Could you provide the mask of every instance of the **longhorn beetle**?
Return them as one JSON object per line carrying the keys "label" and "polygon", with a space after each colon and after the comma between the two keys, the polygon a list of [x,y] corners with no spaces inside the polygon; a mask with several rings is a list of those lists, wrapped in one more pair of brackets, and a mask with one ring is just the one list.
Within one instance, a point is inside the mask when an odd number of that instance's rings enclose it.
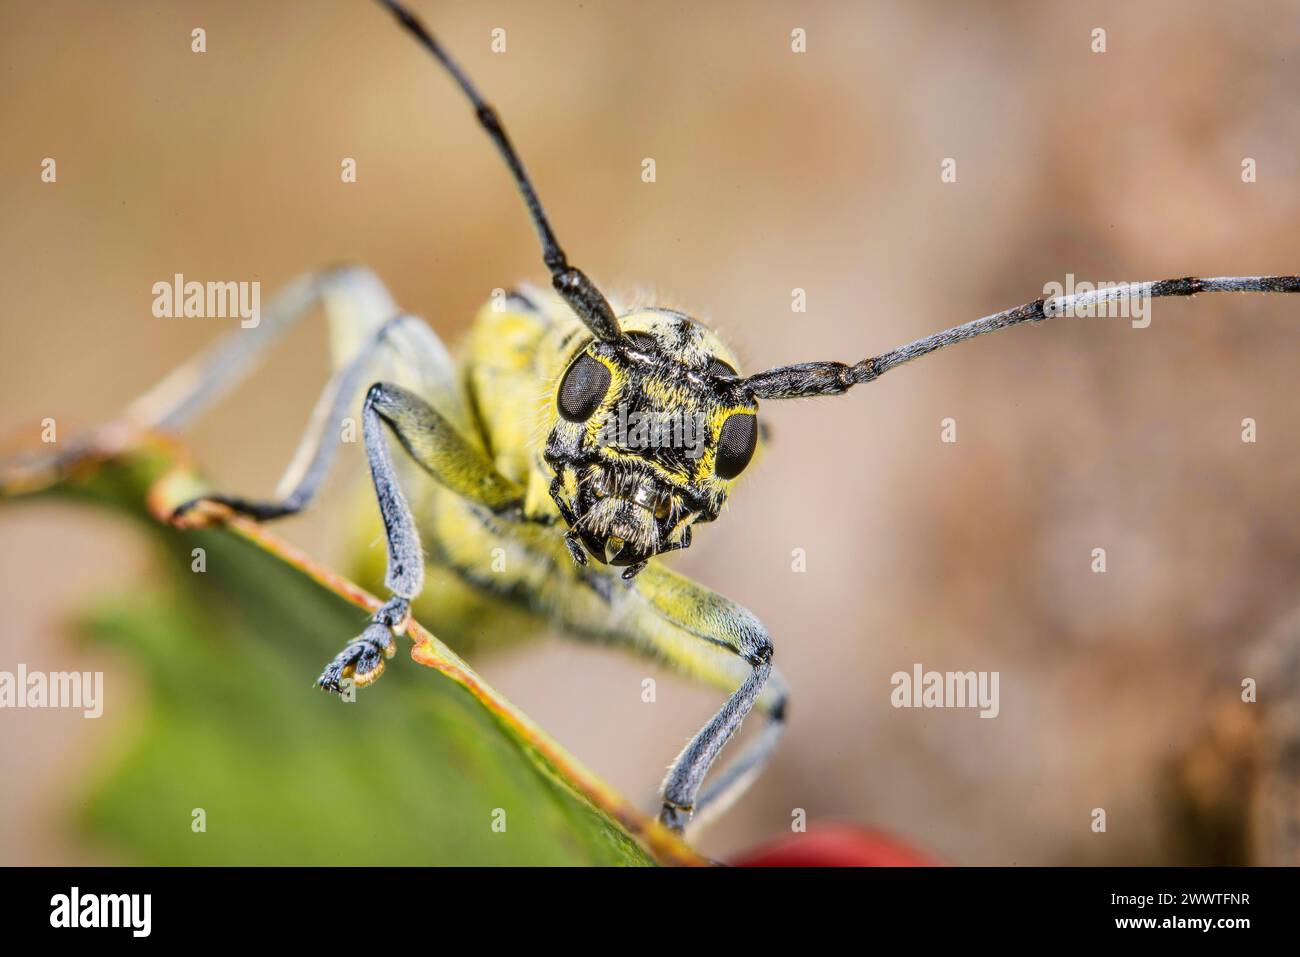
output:
{"label": "longhorn beetle", "polygon": [[[300,278],[274,298],[256,331],[236,332],[176,371],[128,408],[116,432],[180,428],[242,376],[278,334],[317,304],[324,304],[337,365],[279,488],[270,501],[214,494],[181,505],[175,517],[204,504],[265,521],[296,513],[309,504],[334,460],[339,425],[363,392],[361,423],[369,470],[387,538],[387,599],[366,628],[326,666],[317,684],[336,693],[349,678],[362,687],[379,677],[423,587],[427,561],[444,566],[487,594],[521,603],[569,632],[627,646],[734,692],[675,759],[662,785],[661,822],[678,832],[706,809],[720,810],[754,778],[778,741],[786,714],[786,688],[773,663],[773,644],[761,622],[745,608],[659,565],[656,556],[690,547],[695,526],[715,521],[757,448],[759,400],[838,395],[919,357],[990,332],[1123,300],[1223,292],[1298,293],[1298,276],[1172,279],[1035,300],[853,363],[816,360],[743,375],[733,354],[710,329],[686,314],[658,307],[619,312],[562,250],[528,174],[493,108],[423,23],[397,0],[378,0],[453,78],[508,167],[538,235],[553,291],[519,290],[479,312],[459,368],[427,324],[399,310],[379,280],[363,267],[338,268]],[[710,768],[744,719],[756,708],[768,720],[760,735],[704,788]],[[498,548],[511,557],[502,570],[491,565]],[[624,429],[633,418],[651,428]]]}

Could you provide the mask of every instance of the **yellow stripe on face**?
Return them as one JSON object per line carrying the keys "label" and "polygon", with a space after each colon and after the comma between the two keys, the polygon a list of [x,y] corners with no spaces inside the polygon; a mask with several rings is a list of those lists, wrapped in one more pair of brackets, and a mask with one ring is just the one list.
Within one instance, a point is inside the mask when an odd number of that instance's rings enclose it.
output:
{"label": "yellow stripe on face", "polygon": [[725,489],[730,490],[740,476],[732,479],[720,479],[715,472],[717,446],[722,426],[731,415],[736,414],[756,415],[756,409],[746,406],[730,406],[716,409],[710,423],[710,431],[711,441],[706,445],[705,454],[700,457],[697,467],[695,482],[703,483],[711,479]]}
{"label": "yellow stripe on face", "polygon": [[598,354],[591,348],[585,352],[608,369],[610,373],[611,379],[605,395],[597,409],[585,424],[585,435],[588,445],[599,445],[601,433],[605,428],[610,415],[614,413],[622,397],[623,389],[627,381],[626,370],[606,356]]}

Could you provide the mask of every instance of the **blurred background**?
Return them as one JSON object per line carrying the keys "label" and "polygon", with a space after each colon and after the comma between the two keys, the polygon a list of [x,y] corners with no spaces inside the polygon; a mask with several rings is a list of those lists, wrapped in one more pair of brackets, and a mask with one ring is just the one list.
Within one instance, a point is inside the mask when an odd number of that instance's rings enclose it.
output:
{"label": "blurred background", "polygon": [[[750,608],[768,625],[792,692],[789,730],[768,772],[699,845],[722,859],[789,832],[792,813],[878,827],[942,859],[961,864],[1150,863],[1271,858],[1257,820],[1267,709],[1281,685],[1261,678],[1259,710],[1240,703],[1239,684],[1300,593],[1297,302],[1284,296],[1155,301],[1150,329],[1111,319],[1043,322],[954,347],[836,399],[766,404],[770,452],[676,567]],[[1040,295],[1045,284],[1300,271],[1300,5],[1169,3],[718,3],[415,3],[504,117],[572,258],[613,293],[645,294],[714,323],[753,370],[806,359],[854,360]],[[0,7],[0,118],[1,436],[18,435],[53,415],[64,432],[103,420],[235,322],[153,318],[151,285],[172,278],[261,281],[264,297],[302,271],[346,260],[368,264],[452,345],[494,287],[545,279],[534,237],[506,173],[446,76],[371,3],[52,3]],[[41,501],[0,507],[0,670],[104,669],[108,701],[98,722],[67,712],[0,712],[0,863],[59,863],[169,860],[86,825],[80,804],[139,727],[142,677],[127,658],[70,640],[70,619],[106,594],[128,598],[156,573],[157,556],[137,527],[108,513]],[[500,650],[475,649],[474,667],[568,748],[632,799],[648,807],[665,765],[722,699],[630,657],[551,636]],[[187,441],[215,487],[257,495],[274,487],[328,370],[322,322],[310,319],[290,334],[263,372],[190,431]],[[1000,672],[1000,714],[892,709],[890,675],[924,668]],[[347,512],[364,463],[351,448],[318,506],[276,530],[311,553],[346,568]],[[342,158],[356,158],[357,183],[339,182]],[[640,699],[645,676],[659,679],[655,705]],[[41,182],[42,158],[57,159],[57,183]],[[942,419],[956,420],[957,443],[940,442]],[[792,289],[806,289],[807,313],[791,312]],[[1092,809],[1107,809],[1107,833],[1092,832]],[[207,53],[190,52],[194,28],[206,29]],[[1240,441],[1245,417],[1257,420],[1258,442]],[[1096,547],[1107,549],[1107,573],[1091,572]],[[791,52],[793,29],[806,30],[807,53]],[[506,30],[506,52],[490,52],[493,29]],[[956,159],[956,182],[940,181],[944,159]],[[656,182],[642,182],[642,159],[655,159]]]}

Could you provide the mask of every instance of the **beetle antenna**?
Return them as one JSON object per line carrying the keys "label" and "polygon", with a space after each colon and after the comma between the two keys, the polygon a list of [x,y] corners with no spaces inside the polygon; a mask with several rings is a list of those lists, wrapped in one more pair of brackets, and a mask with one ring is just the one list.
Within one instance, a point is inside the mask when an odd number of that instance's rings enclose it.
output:
{"label": "beetle antenna", "polygon": [[1092,291],[1040,299],[951,328],[851,365],[833,361],[809,362],[772,369],[749,376],[743,383],[747,391],[756,398],[779,399],[841,394],[856,385],[872,381],[892,368],[968,339],[1026,322],[1088,314],[1085,310],[1106,303],[1126,300],[1229,292],[1300,293],[1300,276],[1259,276],[1249,277],[1186,278],[1104,287]]}
{"label": "beetle antenna", "polygon": [[486,102],[466,73],[412,12],[396,0],[378,0],[442,65],[452,77],[473,106],[479,123],[494,143],[512,174],[540,240],[544,263],[551,272],[553,286],[598,339],[606,341],[618,340],[623,336],[618,322],[607,300],[585,273],[570,264],[553,231],[537,193],[494,108]]}

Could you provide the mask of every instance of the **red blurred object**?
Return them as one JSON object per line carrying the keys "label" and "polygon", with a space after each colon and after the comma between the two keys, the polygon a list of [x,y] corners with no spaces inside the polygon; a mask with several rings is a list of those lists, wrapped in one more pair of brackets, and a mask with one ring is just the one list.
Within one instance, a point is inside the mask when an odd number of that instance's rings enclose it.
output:
{"label": "red blurred object", "polygon": [[731,862],[735,866],[762,867],[890,867],[939,866],[938,860],[920,852],[896,839],[877,831],[850,825],[830,824],[811,829],[805,833],[792,835],[762,846]]}

